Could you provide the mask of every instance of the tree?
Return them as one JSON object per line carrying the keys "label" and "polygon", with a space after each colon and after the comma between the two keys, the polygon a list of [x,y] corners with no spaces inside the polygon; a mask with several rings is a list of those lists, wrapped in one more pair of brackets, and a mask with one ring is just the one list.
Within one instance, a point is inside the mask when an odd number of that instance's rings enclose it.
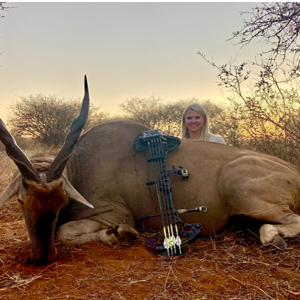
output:
{"label": "tree", "polygon": [[244,12],[241,14],[250,14],[251,18],[249,21],[245,20],[244,25],[242,29],[233,33],[233,37],[230,39],[240,38],[238,44],[245,45],[257,39],[271,46],[271,49],[264,51],[262,54],[270,53],[272,60],[276,60],[279,55],[284,61],[289,53],[294,54],[294,62],[297,62],[297,66],[299,67],[300,45],[298,40],[300,29],[300,2],[281,2],[277,3],[271,2],[269,3],[263,3],[263,7],[256,7],[250,12]]}
{"label": "tree", "polygon": [[[271,45],[271,49],[267,50],[260,54],[260,59],[254,58],[254,61],[249,63],[243,62],[238,65],[232,63],[220,65],[208,60],[203,53],[198,52],[209,64],[218,69],[220,84],[233,92],[233,96],[228,98],[234,108],[239,124],[239,132],[243,133],[246,141],[243,146],[279,157],[294,163],[300,164],[298,146],[300,140],[299,121],[299,102],[297,86],[299,74],[299,56],[300,52],[299,45],[300,3],[268,3],[260,7],[256,7],[251,14],[253,18],[249,21],[245,21],[244,26],[241,30],[234,33],[232,38],[241,38],[238,44],[246,45],[257,38]],[[246,86],[250,81],[251,89],[250,92]]]}
{"label": "tree", "polygon": [[[4,6],[6,2],[0,2],[0,20],[0,22],[3,17],[4,19],[4,15],[2,13],[1,15],[1,11],[4,12],[10,10],[8,9],[16,8],[14,7],[10,7]],[[2,54],[1,52],[0,55]]]}
{"label": "tree", "polygon": [[[0,2],[0,11],[7,11],[8,7],[6,7],[4,6],[5,2]],[[4,17],[1,13],[0,16],[0,21],[2,17],[3,19]]]}
{"label": "tree", "polygon": [[145,125],[151,128],[157,128],[160,124],[161,119],[159,115],[161,110],[164,105],[161,98],[152,95],[148,98],[141,99],[141,98],[134,97],[129,100],[128,99],[118,105],[123,113],[132,120]]}
{"label": "tree", "polygon": [[[17,7],[13,7],[3,6],[7,3],[5,2],[0,2],[0,12],[3,11],[1,12],[5,12],[9,10],[10,9],[15,8]],[[0,20],[5,17],[4,16],[3,14],[0,14]]]}
{"label": "tree", "polygon": [[[56,96],[46,96],[39,94],[38,95],[26,97],[21,97],[21,100],[11,105],[8,114],[8,125],[12,128],[12,132],[17,135],[31,137],[44,144],[48,145],[57,146],[63,144],[65,137],[67,134],[73,121],[79,114],[81,107],[81,100],[70,100],[68,101],[56,98]],[[104,121],[108,118],[108,113],[98,112],[99,108],[95,107],[91,103],[89,117],[83,131],[87,130],[97,123],[100,123]]]}
{"label": "tree", "polygon": [[[240,146],[272,155],[300,165],[300,153],[298,147],[300,140],[300,117],[299,113],[300,107],[299,89],[295,88],[292,84],[286,85],[279,81],[275,72],[269,69],[267,65],[262,64],[262,70],[260,71],[258,80],[253,85],[250,92],[245,87],[245,83],[249,78],[250,71],[244,70],[245,63],[238,66],[225,65],[219,66],[207,60],[208,62],[219,70],[219,84],[224,86],[233,92],[233,96],[227,98],[231,103],[231,107],[230,112],[235,114],[238,136],[243,136],[244,142],[240,143],[240,137],[237,142],[231,142],[232,145]],[[233,134],[232,129],[228,133]],[[226,123],[231,125],[231,122]]]}

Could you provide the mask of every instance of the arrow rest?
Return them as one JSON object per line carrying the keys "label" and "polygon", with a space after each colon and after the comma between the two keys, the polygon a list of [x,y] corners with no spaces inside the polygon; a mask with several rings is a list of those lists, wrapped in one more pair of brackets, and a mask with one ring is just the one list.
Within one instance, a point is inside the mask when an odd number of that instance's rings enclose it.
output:
{"label": "arrow rest", "polygon": [[[160,214],[154,215],[142,216],[142,220],[155,217],[161,217],[163,228],[163,241],[160,241],[160,236],[158,235],[147,240],[146,247],[149,252],[158,254],[177,255],[181,255],[183,251],[182,247],[195,240],[200,236],[202,226],[200,223],[186,224],[180,219],[178,215],[183,213],[198,212],[204,212],[208,209],[203,206],[193,209],[181,209],[177,210],[173,207],[172,194],[170,175],[176,176],[180,175],[184,180],[188,179],[188,171],[182,166],[177,167],[173,166],[171,170],[168,170],[166,155],[180,145],[180,139],[172,136],[163,135],[161,130],[155,130],[153,131],[146,131],[137,136],[133,144],[133,148],[138,151],[149,151],[149,157],[146,162],[151,163],[153,176],[154,180],[146,182],[147,185],[155,185],[160,210]],[[186,241],[181,241],[183,237]]]}

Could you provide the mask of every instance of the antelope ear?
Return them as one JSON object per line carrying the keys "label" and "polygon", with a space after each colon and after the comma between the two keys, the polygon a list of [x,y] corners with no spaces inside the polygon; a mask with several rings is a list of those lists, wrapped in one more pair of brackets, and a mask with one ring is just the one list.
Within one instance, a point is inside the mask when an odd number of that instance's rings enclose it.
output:
{"label": "antelope ear", "polygon": [[94,206],[87,201],[72,185],[65,176],[66,175],[62,174],[63,180],[62,188],[66,194],[66,195],[75,200],[91,208],[94,208]]}
{"label": "antelope ear", "polygon": [[18,174],[5,190],[0,194],[0,206],[1,206],[7,202],[15,195],[18,193],[22,185],[22,175],[20,174]]}

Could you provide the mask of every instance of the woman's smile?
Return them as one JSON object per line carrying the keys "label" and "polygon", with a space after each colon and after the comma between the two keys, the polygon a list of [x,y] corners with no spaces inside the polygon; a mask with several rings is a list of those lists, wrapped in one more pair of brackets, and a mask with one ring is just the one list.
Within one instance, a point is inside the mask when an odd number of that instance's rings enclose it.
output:
{"label": "woman's smile", "polygon": [[186,126],[189,131],[189,134],[193,134],[193,135],[197,134],[200,137],[205,120],[204,119],[200,114],[195,111],[191,110],[187,112],[185,119]]}

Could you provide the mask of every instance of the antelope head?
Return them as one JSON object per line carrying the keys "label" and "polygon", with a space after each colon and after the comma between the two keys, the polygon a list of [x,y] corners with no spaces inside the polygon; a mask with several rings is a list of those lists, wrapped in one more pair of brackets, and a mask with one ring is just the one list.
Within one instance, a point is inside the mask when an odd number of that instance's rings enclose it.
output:
{"label": "antelope head", "polygon": [[45,161],[42,167],[30,160],[17,144],[15,140],[6,127],[0,118],[0,139],[4,145],[7,153],[17,166],[20,172],[0,196],[0,206],[9,201],[14,195],[18,195],[18,199],[26,225],[31,244],[31,248],[29,252],[29,261],[36,264],[45,264],[54,260],[57,255],[57,251],[55,247],[55,233],[58,216],[60,211],[68,202],[70,198],[74,199],[91,208],[94,207],[80,195],[63,174],[64,169],[68,160],[72,154],[81,132],[87,120],[89,108],[89,95],[87,81],[85,76],[85,93],[80,114],[73,122],[63,145],[55,159],[49,162]]}

